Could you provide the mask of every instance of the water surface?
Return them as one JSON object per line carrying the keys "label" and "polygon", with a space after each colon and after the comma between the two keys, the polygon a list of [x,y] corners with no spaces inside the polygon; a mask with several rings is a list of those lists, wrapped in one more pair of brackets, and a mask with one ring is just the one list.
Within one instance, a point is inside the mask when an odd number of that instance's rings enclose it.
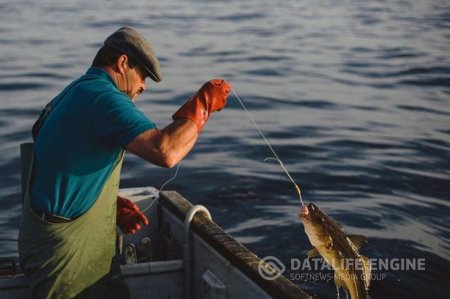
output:
{"label": "water surface", "polygon": [[[405,258],[426,258],[426,271],[387,271],[385,279],[373,282],[371,298],[444,298],[450,296],[447,283],[450,272],[450,37],[450,4],[445,1],[245,1],[239,2],[217,1],[172,1],[156,2],[134,1],[66,1],[62,3],[43,1],[12,1],[0,4],[0,91],[1,95],[0,116],[0,205],[0,256],[17,256],[17,231],[20,209],[19,144],[30,140],[30,127],[44,105],[72,80],[84,73],[105,37],[121,26],[132,26],[148,37],[161,61],[164,77],[161,83],[148,82],[149,90],[138,99],[138,106],[162,128],[171,122],[171,115],[205,80],[222,76],[231,82],[295,179],[302,187],[304,201],[315,203],[343,226],[347,232],[369,236],[369,243],[363,251],[370,257]],[[204,130],[196,147],[182,163],[178,178],[167,187],[178,191],[194,203],[207,206],[216,222],[260,256],[274,255],[288,265],[291,258],[303,258],[310,247],[297,214],[300,204],[291,183],[277,164],[263,161],[271,154],[235,98],[230,97],[227,109],[214,115]],[[173,175],[173,170],[160,169],[128,154],[123,169],[121,187],[152,185],[158,187]],[[335,298],[333,282],[295,281],[309,293],[322,298]]]}

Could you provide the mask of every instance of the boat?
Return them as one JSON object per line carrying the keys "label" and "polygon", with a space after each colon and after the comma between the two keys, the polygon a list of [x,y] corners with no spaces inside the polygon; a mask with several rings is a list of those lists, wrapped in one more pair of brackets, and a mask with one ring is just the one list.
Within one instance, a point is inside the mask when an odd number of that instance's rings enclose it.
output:
{"label": "boat", "polygon": [[[193,205],[176,191],[160,191],[153,187],[119,189],[119,194],[135,202],[149,219],[150,225],[144,227],[134,235],[124,235],[118,230],[117,250],[121,261],[121,272],[130,288],[131,298],[257,298],[312,298],[283,275],[275,275],[269,280],[259,273],[262,268],[270,270],[272,274],[277,271],[228,234],[212,220],[209,211],[203,205]],[[19,263],[14,259],[0,259],[0,299],[31,298],[28,278],[21,272]]]}

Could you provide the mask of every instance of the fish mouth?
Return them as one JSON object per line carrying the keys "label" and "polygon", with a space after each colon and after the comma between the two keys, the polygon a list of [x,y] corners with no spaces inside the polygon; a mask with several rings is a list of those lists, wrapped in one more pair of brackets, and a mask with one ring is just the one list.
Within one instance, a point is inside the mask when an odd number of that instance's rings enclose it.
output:
{"label": "fish mouth", "polygon": [[314,213],[318,210],[316,206],[314,204],[310,203],[309,204],[302,206],[299,212],[299,217],[302,219],[307,220],[311,220]]}

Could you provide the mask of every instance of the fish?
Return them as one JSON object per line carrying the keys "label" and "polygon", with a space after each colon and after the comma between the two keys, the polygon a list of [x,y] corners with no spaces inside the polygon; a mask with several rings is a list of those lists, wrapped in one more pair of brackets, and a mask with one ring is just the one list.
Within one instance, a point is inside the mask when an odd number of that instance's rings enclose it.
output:
{"label": "fish", "polygon": [[343,230],[342,226],[339,224],[313,204],[310,203],[301,207],[299,212],[299,216],[304,225],[305,232],[313,248],[307,254],[309,258],[319,255],[334,269],[334,281],[339,297],[339,291],[342,287],[346,293],[351,296],[351,299],[370,299],[368,292],[370,287],[371,265],[368,258],[360,254],[359,250],[367,240],[366,236],[356,235],[346,235]]}

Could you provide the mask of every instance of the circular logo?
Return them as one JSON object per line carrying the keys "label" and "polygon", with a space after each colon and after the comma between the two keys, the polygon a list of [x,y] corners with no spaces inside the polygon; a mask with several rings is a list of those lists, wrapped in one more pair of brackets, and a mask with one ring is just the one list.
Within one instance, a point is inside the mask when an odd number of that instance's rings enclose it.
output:
{"label": "circular logo", "polygon": [[273,256],[269,256],[262,258],[258,265],[258,271],[262,278],[266,279],[267,280],[274,280],[281,276],[282,274],[285,270],[285,265],[277,258]]}

